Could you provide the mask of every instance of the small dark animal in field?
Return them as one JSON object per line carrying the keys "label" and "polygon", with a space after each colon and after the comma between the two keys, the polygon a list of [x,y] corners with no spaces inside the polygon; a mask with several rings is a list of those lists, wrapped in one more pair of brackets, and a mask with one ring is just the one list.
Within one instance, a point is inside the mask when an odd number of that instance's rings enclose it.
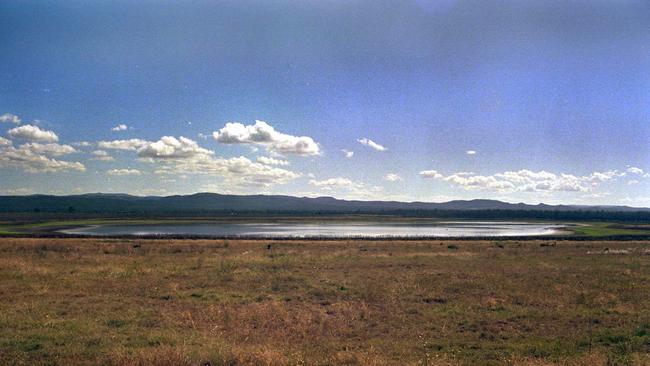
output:
{"label": "small dark animal in field", "polygon": [[428,304],[432,304],[435,303],[440,304],[444,304],[448,301],[446,299],[442,298],[426,298],[422,301]]}
{"label": "small dark animal in field", "polygon": [[457,245],[451,244],[447,246],[448,249],[453,250],[457,250],[459,247]]}
{"label": "small dark animal in field", "polygon": [[267,250],[271,250],[272,249],[272,245],[270,244],[267,245]]}

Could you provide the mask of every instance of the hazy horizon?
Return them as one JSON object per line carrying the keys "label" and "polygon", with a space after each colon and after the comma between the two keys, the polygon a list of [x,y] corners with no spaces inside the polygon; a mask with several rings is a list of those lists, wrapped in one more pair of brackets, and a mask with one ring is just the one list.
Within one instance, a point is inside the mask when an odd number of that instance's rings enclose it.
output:
{"label": "hazy horizon", "polygon": [[71,1],[9,1],[0,3],[0,50],[2,54],[0,94],[0,195],[108,193],[167,195],[207,192],[226,194],[270,194],[348,199],[442,202],[458,199],[494,199],[510,203],[650,206],[650,4],[638,1],[563,1],[416,1],[240,2],[109,2],[90,5]]}

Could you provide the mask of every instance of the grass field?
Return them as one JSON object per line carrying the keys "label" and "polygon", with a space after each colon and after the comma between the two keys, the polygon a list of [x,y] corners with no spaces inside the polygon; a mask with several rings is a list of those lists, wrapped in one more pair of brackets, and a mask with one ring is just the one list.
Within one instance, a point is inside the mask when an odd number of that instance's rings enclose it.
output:
{"label": "grass field", "polygon": [[605,242],[537,241],[380,241],[213,241],[0,238],[0,364],[17,365],[197,365],[201,364],[320,365],[358,364],[469,365],[646,365],[650,364],[650,241]]}

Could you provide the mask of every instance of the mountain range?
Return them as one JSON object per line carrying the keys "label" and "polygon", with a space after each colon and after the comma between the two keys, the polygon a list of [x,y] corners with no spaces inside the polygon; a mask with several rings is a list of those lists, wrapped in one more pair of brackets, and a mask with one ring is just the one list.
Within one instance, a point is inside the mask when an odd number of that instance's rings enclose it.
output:
{"label": "mountain range", "polygon": [[144,213],[179,212],[177,213],[244,212],[349,213],[374,213],[398,211],[483,211],[487,210],[512,211],[544,211],[565,212],[569,211],[592,212],[650,212],[650,208],[643,208],[624,206],[599,206],[530,204],[518,203],[514,204],[491,199],[455,200],[441,203],[423,202],[377,201],[344,200],[331,197],[318,197],[314,198],[277,195],[227,195],[212,193],[199,193],[188,195],[156,196],[136,196],[124,194],[93,193],[89,194],[59,196],[49,195],[0,196],[0,212],[46,212],[107,213],[133,212]]}

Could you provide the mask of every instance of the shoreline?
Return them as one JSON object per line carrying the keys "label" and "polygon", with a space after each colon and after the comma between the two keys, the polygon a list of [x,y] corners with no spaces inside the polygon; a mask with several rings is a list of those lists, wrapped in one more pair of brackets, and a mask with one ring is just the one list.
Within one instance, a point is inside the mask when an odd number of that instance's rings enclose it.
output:
{"label": "shoreline", "polygon": [[540,235],[518,236],[462,236],[458,237],[446,236],[412,236],[408,237],[392,236],[388,237],[332,236],[307,237],[285,236],[270,236],[266,237],[260,236],[192,235],[92,235],[70,234],[56,231],[52,232],[10,233],[0,233],[0,238],[41,238],[64,239],[113,239],[136,240],[235,240],[258,241],[362,241],[379,241],[383,242],[390,241],[533,241],[537,240],[570,241],[650,241],[650,235],[620,235],[598,236],[581,236],[568,234],[564,235]]}

